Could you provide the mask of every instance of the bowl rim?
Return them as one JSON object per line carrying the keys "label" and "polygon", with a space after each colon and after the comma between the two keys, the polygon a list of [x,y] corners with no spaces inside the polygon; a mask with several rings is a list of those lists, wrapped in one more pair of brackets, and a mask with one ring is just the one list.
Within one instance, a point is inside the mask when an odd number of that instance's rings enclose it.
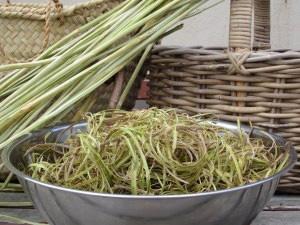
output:
{"label": "bowl rim", "polygon": [[[57,191],[62,191],[71,193],[75,194],[86,195],[97,197],[111,198],[130,199],[171,199],[176,199],[198,197],[210,196],[239,191],[249,188],[253,188],[255,187],[279,178],[293,168],[297,161],[297,154],[294,146],[290,146],[288,164],[280,171],[272,176],[253,183],[251,183],[241,186],[222,190],[206,192],[184,194],[168,195],[127,195],[106,193],[86,191],[68,188],[48,183],[42,182],[27,175],[18,169],[11,163],[9,159],[11,154],[19,145],[33,137],[43,130],[40,130],[23,136],[19,138],[9,146],[3,149],[1,156],[4,164],[8,169],[20,179],[34,184],[39,185],[45,188],[53,189]],[[268,133],[259,129],[253,128],[257,131],[262,134],[266,134],[270,135],[275,139],[280,141],[285,144],[289,143],[283,140],[284,139],[276,135]],[[238,127],[233,123],[225,122],[222,121],[215,124],[221,126],[231,129]],[[245,130],[249,130],[249,127],[242,125],[241,129]],[[56,128],[61,128],[64,126],[51,127],[53,131]],[[86,123],[78,123],[76,125],[83,125]]]}

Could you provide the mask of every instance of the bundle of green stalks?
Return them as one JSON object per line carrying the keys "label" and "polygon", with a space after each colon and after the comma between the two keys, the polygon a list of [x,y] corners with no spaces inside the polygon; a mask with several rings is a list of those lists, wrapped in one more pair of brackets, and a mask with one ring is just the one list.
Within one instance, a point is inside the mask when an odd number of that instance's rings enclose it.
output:
{"label": "bundle of green stalks", "polygon": [[179,114],[173,109],[160,109],[152,108],[147,110],[127,112],[118,110],[106,111],[95,114],[88,114],[87,119],[87,132],[80,133],[69,137],[65,143],[48,143],[37,145],[29,149],[26,154],[31,156],[32,162],[26,170],[27,174],[40,181],[79,190],[106,193],[142,195],[166,195],[195,193],[222,190],[236,187],[255,182],[274,175],[286,165],[288,158],[288,154],[281,151],[273,140],[269,147],[259,138],[252,138],[240,129],[236,134],[198,116],[191,117],[185,114]]}
{"label": "bundle of green stalks", "polygon": [[17,138],[33,130],[58,122],[72,111],[75,104],[82,101],[94,91],[117,74],[139,56],[140,60],[118,101],[117,108],[121,107],[142,65],[151,49],[152,45],[164,36],[178,28],[178,22],[202,11],[209,7],[204,5],[209,0],[126,0],[114,9],[102,15],[73,32],[49,48],[37,58],[33,62],[0,66],[0,72],[15,70],[6,76],[0,79],[0,131],[0,148],[4,147]]}

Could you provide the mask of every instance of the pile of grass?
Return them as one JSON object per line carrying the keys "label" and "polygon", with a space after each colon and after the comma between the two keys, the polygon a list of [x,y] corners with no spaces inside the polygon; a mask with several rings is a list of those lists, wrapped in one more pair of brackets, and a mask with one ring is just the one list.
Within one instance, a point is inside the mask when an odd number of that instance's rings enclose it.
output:
{"label": "pile of grass", "polygon": [[27,169],[26,173],[38,180],[49,183],[74,189],[96,192],[141,195],[167,195],[206,192],[227,189],[255,182],[273,175],[279,171],[287,164],[288,154],[282,153],[274,141],[271,146],[266,146],[261,138],[252,138],[241,130],[236,133],[217,126],[199,116],[192,117],[185,114],[179,114],[173,109],[160,109],[152,108],[147,110],[129,112],[116,110],[87,115],[87,131],[70,137],[63,144],[55,143],[46,143],[35,146],[26,152],[31,155],[33,161]]}

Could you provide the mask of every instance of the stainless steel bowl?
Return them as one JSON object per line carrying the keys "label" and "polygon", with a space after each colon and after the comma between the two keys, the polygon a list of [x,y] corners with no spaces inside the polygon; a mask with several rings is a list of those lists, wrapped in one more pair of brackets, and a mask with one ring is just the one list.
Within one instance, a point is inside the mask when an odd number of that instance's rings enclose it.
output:
{"label": "stainless steel bowl", "polygon": [[[79,191],[56,186],[40,182],[29,177],[22,173],[23,168],[28,164],[28,158],[24,158],[24,152],[27,144],[38,143],[43,142],[43,138],[46,134],[49,140],[63,142],[69,134],[81,132],[85,129],[85,123],[80,123],[71,127],[65,126],[61,126],[43,130],[38,132],[27,135],[18,140],[3,152],[2,157],[6,165],[12,172],[16,174],[20,182],[32,199],[36,207],[48,222],[53,225],[202,225],[249,225],[252,221],[262,209],[275,192],[280,177],[290,169],[296,161],[296,154],[293,148],[288,146],[282,139],[274,136],[276,140],[280,145],[285,146],[284,151],[289,151],[290,157],[288,165],[279,173],[274,176],[256,183],[241,187],[225,190],[213,192],[183,195],[161,196],[145,196],[117,195]],[[269,139],[266,133],[255,129],[254,130],[247,127],[242,127],[247,132],[251,132],[251,135],[262,138],[267,142]],[[237,126],[227,123],[218,123],[218,125],[235,131],[237,130]]]}

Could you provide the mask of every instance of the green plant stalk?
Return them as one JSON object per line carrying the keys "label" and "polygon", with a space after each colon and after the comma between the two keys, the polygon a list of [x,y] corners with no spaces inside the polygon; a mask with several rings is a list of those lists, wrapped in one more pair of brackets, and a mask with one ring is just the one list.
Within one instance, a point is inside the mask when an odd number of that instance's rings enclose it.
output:
{"label": "green plant stalk", "polygon": [[120,97],[116,107],[117,109],[121,109],[121,108],[131,89],[133,85],[133,84],[141,70],[141,69],[145,62],[147,57],[152,49],[153,45],[151,43],[146,49],[136,67],[136,68],[130,78],[126,85],[126,86]]}
{"label": "green plant stalk", "polygon": [[[47,59],[36,61],[25,63],[12,64],[4,65],[0,65],[0,72],[10,71],[13,70],[27,68],[31,68],[39,66],[42,66],[50,63],[55,59],[49,58],[51,59]],[[7,77],[6,75],[5,77]]]}
{"label": "green plant stalk", "polygon": [[[10,183],[7,185],[7,188],[12,188],[21,189],[22,187],[20,184]],[[4,183],[0,183],[0,186],[4,185]]]}
{"label": "green plant stalk", "polygon": [[25,220],[18,218],[5,215],[0,214],[0,220],[1,222],[5,222],[14,224],[18,224],[23,225],[23,224],[34,225],[46,225],[43,223],[37,223],[26,220]]}
{"label": "green plant stalk", "polygon": [[33,207],[33,203],[31,202],[0,202],[0,208],[20,208],[29,207]]}

